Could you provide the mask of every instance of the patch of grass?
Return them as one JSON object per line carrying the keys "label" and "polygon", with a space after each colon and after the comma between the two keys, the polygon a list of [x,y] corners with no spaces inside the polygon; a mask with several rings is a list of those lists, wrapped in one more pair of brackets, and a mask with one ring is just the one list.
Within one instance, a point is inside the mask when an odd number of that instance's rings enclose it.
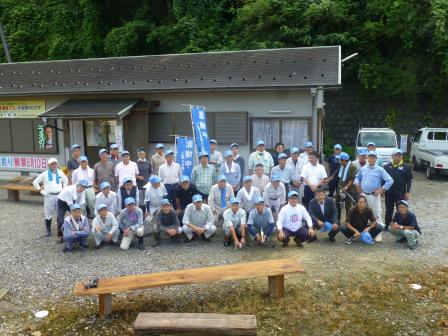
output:
{"label": "patch of grass", "polygon": [[[278,301],[263,294],[266,290],[266,279],[261,280],[218,283],[205,286],[197,285],[136,292],[115,296],[113,300],[113,319],[102,320],[97,317],[97,304],[95,299],[77,298],[67,298],[55,306],[48,318],[34,326],[33,330],[39,330],[44,335],[121,335],[132,334],[132,324],[139,312],[193,312],[254,314],[258,317],[258,335],[448,335],[448,267],[415,272],[398,271],[390,276],[372,272],[360,275],[354,274],[347,280],[341,281],[339,276],[328,275],[324,280],[309,279],[306,275],[290,276],[286,278],[286,296]],[[424,287],[417,291],[410,288],[411,283],[419,283]],[[170,291],[177,294],[170,295]]]}

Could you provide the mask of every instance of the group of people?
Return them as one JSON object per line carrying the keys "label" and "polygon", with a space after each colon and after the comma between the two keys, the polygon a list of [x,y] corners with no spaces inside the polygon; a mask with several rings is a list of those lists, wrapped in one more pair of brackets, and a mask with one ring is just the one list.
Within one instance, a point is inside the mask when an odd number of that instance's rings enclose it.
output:
{"label": "group of people", "polygon": [[[239,145],[234,143],[222,154],[217,149],[217,140],[211,139],[210,153],[202,151],[198,155],[199,164],[193,168],[191,176],[184,175],[180,166],[174,159],[174,151],[160,143],[156,145],[155,154],[148,160],[145,148],[137,149],[137,161],[130,160],[130,152],[125,150],[120,152],[116,144],[99,150],[99,161],[91,168],[87,157],[81,154],[81,145],[72,145],[72,157],[67,164],[68,177],[59,169],[57,160],[53,158],[48,160],[48,170],[40,174],[33,183],[44,197],[46,235],[51,236],[52,217],[57,217],[58,241],[65,244],[64,251],[71,251],[76,243],[81,249],[86,249],[88,235],[93,234],[96,249],[108,243],[127,251],[136,236],[138,249],[144,250],[144,235],[153,234],[155,248],[165,237],[172,242],[199,240],[209,241],[217,230],[217,224],[222,221],[225,246],[234,245],[237,249],[250,244],[274,246],[272,239],[275,234],[284,247],[288,246],[291,237],[298,246],[317,239],[316,230],[327,232],[332,243],[340,231],[346,236],[346,245],[355,240],[381,242],[383,230],[388,230],[397,235],[397,241],[407,242],[409,248],[416,249],[420,231],[414,214],[408,210],[412,176],[409,167],[403,163],[401,150],[395,149],[390,162],[383,168],[378,162],[374,144],[370,143],[366,150],[359,152],[357,160],[352,162],[340,145],[335,145],[333,154],[328,159],[330,175],[319,161],[319,154],[315,151],[311,142],[305,143],[302,154],[296,146],[286,152],[283,144],[277,143],[273,156],[268,152],[263,141],[258,141],[254,152],[250,154],[247,164],[239,154]],[[382,221],[381,197],[385,193],[386,215]],[[341,212],[345,206],[345,222],[341,224]],[[322,187],[327,183],[329,188],[329,196]]]}

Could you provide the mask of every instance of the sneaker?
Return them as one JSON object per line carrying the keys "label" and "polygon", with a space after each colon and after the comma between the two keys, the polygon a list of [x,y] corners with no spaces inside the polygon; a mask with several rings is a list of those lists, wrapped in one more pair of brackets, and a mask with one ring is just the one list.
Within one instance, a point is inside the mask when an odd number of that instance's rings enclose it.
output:
{"label": "sneaker", "polygon": [[201,240],[204,242],[211,242],[211,239],[206,237],[203,235],[201,235]]}
{"label": "sneaker", "polygon": [[413,250],[418,249],[416,248],[420,245],[419,244],[417,240],[416,243],[412,246],[407,247],[411,250]]}
{"label": "sneaker", "polygon": [[88,246],[83,244],[79,244],[79,245],[82,250],[87,250],[88,248]]}
{"label": "sneaker", "polygon": [[[307,241],[307,243],[311,243],[317,240],[317,236],[316,235],[312,237],[310,237]],[[294,241],[296,241],[295,238]]]}
{"label": "sneaker", "polygon": [[100,244],[99,245],[95,245],[94,248],[95,249],[99,249],[104,245]]}
{"label": "sneaker", "polygon": [[72,249],[67,248],[69,247],[64,247],[62,251],[62,252],[66,253],[64,252],[72,252]]}
{"label": "sneaker", "polygon": [[381,231],[375,238],[374,241],[377,243],[381,243],[383,238],[383,235]]}
{"label": "sneaker", "polygon": [[354,236],[350,237],[345,241],[346,246],[347,245],[351,245],[354,239]]}
{"label": "sneaker", "polygon": [[224,237],[224,241],[223,245],[226,247],[229,247],[230,245],[230,239],[228,237]]}
{"label": "sneaker", "polygon": [[[303,248],[303,245],[297,238],[296,236],[294,239],[295,244],[296,242],[297,247],[302,248]],[[318,239],[315,237],[314,237],[314,238]],[[316,239],[312,240],[313,241]]]}
{"label": "sneaker", "polygon": [[396,243],[406,243],[407,241],[408,240],[404,237],[401,238],[396,240]]}
{"label": "sneaker", "polygon": [[329,236],[329,241],[334,243],[335,241],[335,237],[333,236]]}
{"label": "sneaker", "polygon": [[62,244],[63,242],[63,238],[61,235],[59,238],[58,236],[57,242],[58,244]]}

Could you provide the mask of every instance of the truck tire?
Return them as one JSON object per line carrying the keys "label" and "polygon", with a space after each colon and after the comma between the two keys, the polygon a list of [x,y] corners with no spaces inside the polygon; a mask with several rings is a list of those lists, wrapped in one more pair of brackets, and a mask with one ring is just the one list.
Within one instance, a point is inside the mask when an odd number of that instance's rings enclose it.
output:
{"label": "truck tire", "polygon": [[414,171],[416,171],[420,170],[420,167],[415,157],[413,157],[412,160],[412,167]]}
{"label": "truck tire", "polygon": [[434,176],[434,170],[429,166],[427,166],[425,172],[426,177],[430,180],[432,180]]}

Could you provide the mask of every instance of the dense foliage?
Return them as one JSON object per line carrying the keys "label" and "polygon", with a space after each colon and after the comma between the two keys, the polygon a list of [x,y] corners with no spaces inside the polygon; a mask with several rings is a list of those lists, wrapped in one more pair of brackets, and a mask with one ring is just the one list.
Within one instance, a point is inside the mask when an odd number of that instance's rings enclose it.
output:
{"label": "dense foliage", "polygon": [[[125,0],[0,0],[0,21],[3,25],[14,61],[22,61],[131,55],[192,52],[219,50],[290,47],[341,44],[343,48],[343,57],[358,51],[359,55],[344,66],[345,80],[355,80],[360,82],[364,88],[382,97],[415,100],[420,97],[431,98],[442,103],[448,84],[448,0]],[[1,53],[1,61],[6,60]]]}

